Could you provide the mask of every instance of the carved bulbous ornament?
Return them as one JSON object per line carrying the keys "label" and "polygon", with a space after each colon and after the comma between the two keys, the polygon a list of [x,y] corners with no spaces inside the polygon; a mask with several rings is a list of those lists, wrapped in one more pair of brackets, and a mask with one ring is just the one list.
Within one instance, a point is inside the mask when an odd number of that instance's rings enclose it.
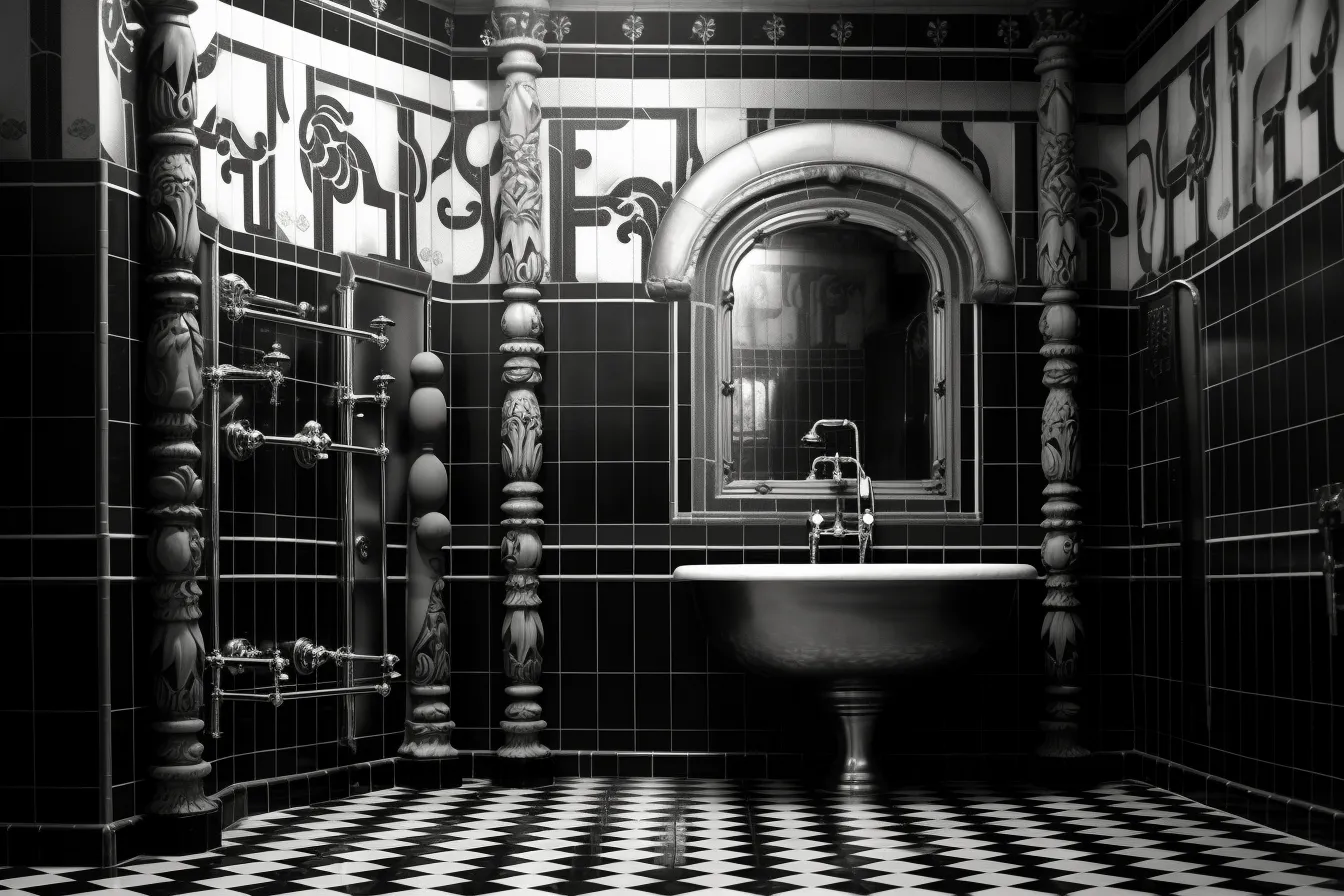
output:
{"label": "carved bulbous ornament", "polygon": [[445,698],[450,690],[449,624],[444,599],[444,549],[450,544],[451,524],[439,510],[447,499],[449,484],[445,466],[434,453],[435,444],[447,431],[446,399],[437,385],[445,372],[441,360],[431,352],[422,352],[411,359],[410,370],[415,389],[411,397],[408,419],[411,450],[416,455],[408,473],[407,498],[411,529],[407,560],[407,622],[410,717],[405,720],[403,742],[396,752],[405,759],[446,760],[458,756],[450,737],[455,727]]}
{"label": "carved bulbous ornament", "polygon": [[506,283],[535,285],[541,282],[546,271],[541,232],[542,195],[541,190],[540,132],[543,114],[534,81],[526,77],[514,77],[507,81],[500,113],[501,173],[501,219],[499,240],[501,275]]}
{"label": "carved bulbous ornament", "polygon": [[1043,540],[1041,550],[1042,563],[1047,569],[1057,572],[1070,570],[1077,561],[1081,551],[1081,540],[1071,532],[1059,531],[1048,534]]}
{"label": "carved bulbous ornament", "polygon": [[500,324],[501,330],[506,337],[513,339],[520,338],[539,339],[545,330],[539,306],[528,302],[512,302],[505,309],[502,315]]}
{"label": "carved bulbous ornament", "polygon": [[200,235],[196,212],[197,190],[196,174],[190,154],[183,152],[169,152],[156,155],[151,170],[148,202],[150,214],[149,247],[156,259],[186,268],[193,262],[199,250]]}
{"label": "carved bulbous ornament", "polygon": [[[1076,612],[1066,609],[1048,611],[1044,615],[1040,636],[1045,659],[1045,670],[1048,678],[1055,683],[1065,683],[1072,680],[1078,672],[1078,649],[1083,640],[1084,632],[1082,621]],[[1073,705],[1069,712],[1076,713],[1077,707]]]}
{"label": "carved bulbous ornament", "polygon": [[156,317],[146,342],[145,363],[145,387],[148,398],[158,408],[185,413],[189,413],[199,406],[203,396],[202,367],[204,347],[203,337],[195,315],[191,313],[172,313]]}
{"label": "carved bulbous ornament", "polygon": [[[506,384],[512,386],[530,385],[540,383],[542,379],[540,365],[535,357],[530,354],[524,354],[514,355],[506,360],[502,370],[502,381]],[[510,344],[509,348],[517,347]]]}
{"label": "carved bulbous ornament", "polygon": [[534,530],[527,528],[513,528],[506,533],[501,546],[502,562],[509,573],[532,571],[540,567],[543,550],[541,539]]}
{"label": "carved bulbous ornament", "polygon": [[1049,392],[1043,414],[1041,434],[1041,463],[1047,482],[1072,482],[1079,472],[1080,464],[1079,426],[1076,403],[1071,390],[1055,388]]}
{"label": "carved bulbous ornament", "polygon": [[149,547],[148,556],[152,572],[157,576],[163,578],[194,576],[200,565],[203,553],[203,540],[193,525],[160,524],[149,533]]}
{"label": "carved bulbous ornament", "polygon": [[186,14],[196,10],[196,3],[189,0],[146,0],[145,7],[152,24],[149,30],[146,55],[148,73],[147,106],[151,127],[151,141],[161,131],[177,128],[191,130],[196,118],[196,95],[197,77],[195,40]]}
{"label": "carved bulbous ornament", "polygon": [[541,443],[543,428],[540,409],[535,394],[529,389],[517,389],[509,391],[502,409],[501,432],[501,463],[507,477],[513,481],[523,480],[535,481],[541,469],[543,448]]}
{"label": "carved bulbous ornament", "polygon": [[517,607],[506,612],[501,633],[504,651],[505,672],[511,680],[532,684],[539,680],[542,666],[541,651],[544,645],[544,631],[540,616],[533,607]]}

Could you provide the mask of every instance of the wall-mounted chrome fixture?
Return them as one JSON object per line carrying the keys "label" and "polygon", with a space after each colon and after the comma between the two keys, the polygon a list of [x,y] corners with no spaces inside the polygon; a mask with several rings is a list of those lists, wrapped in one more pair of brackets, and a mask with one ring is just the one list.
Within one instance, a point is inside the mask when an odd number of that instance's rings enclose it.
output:
{"label": "wall-mounted chrome fixture", "polygon": [[[857,536],[859,541],[859,562],[866,562],[871,546],[872,532],[875,525],[875,500],[871,480],[860,463],[859,434],[857,425],[852,420],[828,418],[816,421],[800,441],[806,447],[824,447],[825,439],[817,430],[829,428],[851,428],[855,437],[855,453],[853,457],[839,455],[819,455],[813,460],[807,479],[816,481],[819,467],[829,466],[829,477],[833,482],[836,495],[834,514],[829,526],[823,513],[814,509],[809,514],[809,555],[811,563],[815,563],[820,540],[823,535],[841,538],[851,535]],[[857,510],[853,517],[857,526],[852,529],[846,527],[842,501],[848,490],[848,481],[843,477],[842,464],[852,463],[857,471],[854,483],[857,499]]]}
{"label": "wall-mounted chrome fixture", "polygon": [[1344,534],[1344,483],[1337,482],[1318,488],[1315,495],[1318,512],[1318,523],[1323,541],[1322,571],[1325,587],[1330,633],[1333,637],[1338,635],[1338,616],[1344,609],[1344,603],[1337,592],[1337,563],[1336,552],[1339,540]]}
{"label": "wall-mounted chrome fixture", "polygon": [[[207,418],[215,424],[209,430],[209,537],[214,649],[207,662],[214,670],[212,696],[212,736],[220,737],[220,706],[224,700],[263,701],[278,707],[288,700],[345,695],[347,720],[341,742],[353,748],[353,696],[366,692],[388,697],[399,657],[387,651],[387,638],[386,462],[388,455],[385,413],[392,376],[385,374],[375,377],[375,394],[358,396],[336,384],[344,412],[341,436],[349,441],[353,432],[351,408],[363,400],[380,405],[379,445],[370,447],[334,442],[317,421],[308,421],[295,436],[268,436],[252,428],[247,420],[219,423],[219,383],[225,380],[265,381],[272,383],[272,404],[278,404],[278,388],[289,360],[276,343],[257,368],[249,369],[220,364],[203,371],[210,388]],[[382,654],[357,654],[345,647],[330,651],[303,638],[288,643],[289,660],[279,651],[258,650],[242,639],[233,639],[220,649],[220,547],[219,455],[221,442],[233,461],[246,461],[262,446],[292,448],[297,465],[310,469],[334,451],[342,455],[343,519],[345,526],[343,571],[346,637],[353,637],[354,537],[352,530],[353,502],[350,464],[354,455],[377,457],[381,467],[380,527],[382,531]],[[248,318],[346,337],[340,347],[338,369],[343,378],[353,369],[352,344],[369,341],[382,351],[391,341],[385,332],[396,323],[382,314],[372,320],[367,331],[353,329],[353,287],[342,287],[338,311],[340,326],[306,319],[313,308],[306,303],[294,304],[254,294],[245,281],[233,274],[218,278],[219,301],[210,308],[210,358],[217,361],[220,354],[220,310],[233,322]],[[344,668],[343,686],[284,692],[280,683],[289,679],[282,670],[291,664],[298,672],[314,668],[329,660]],[[223,690],[222,673],[226,668],[235,673],[247,665],[270,666],[274,680],[270,693]],[[383,671],[378,685],[355,684],[352,665],[375,661]],[[259,310],[256,305],[277,309],[285,314]]]}
{"label": "wall-mounted chrome fixture", "polygon": [[[370,332],[343,326],[305,319],[312,306],[307,303],[294,304],[254,294],[242,278],[229,274],[219,278],[220,306],[230,321],[237,322],[245,318],[293,326],[300,328],[343,336],[359,341],[369,341],[382,350],[391,342],[386,335],[386,329],[395,325],[395,321],[380,315],[370,322]],[[252,304],[261,304],[281,309],[285,314],[259,310]]]}
{"label": "wall-mounted chrome fixture", "polygon": [[284,701],[280,684],[290,678],[284,671],[289,664],[277,649],[269,652],[252,646],[247,639],[236,638],[228,641],[222,650],[217,647],[206,657],[206,665],[214,669],[211,714],[211,737],[218,738],[223,734],[220,717],[222,700],[230,694],[222,689],[221,672],[227,670],[236,675],[244,671],[249,666],[269,669],[272,677],[272,688],[269,694],[250,693],[247,699],[269,702],[278,708]]}
{"label": "wall-mounted chrome fixture", "polygon": [[282,643],[279,650],[281,656],[287,655],[294,671],[301,675],[311,675],[328,662],[333,662],[336,666],[341,667],[360,662],[377,662],[381,668],[385,684],[402,676],[394,669],[400,658],[394,654],[372,655],[355,653],[345,646],[332,650],[316,644],[310,638],[302,637],[294,641]]}
{"label": "wall-mounted chrome fixture", "polygon": [[279,342],[272,344],[271,351],[263,356],[260,364],[250,368],[241,368],[227,363],[206,368],[202,371],[202,375],[211,388],[213,397],[217,402],[217,394],[221,381],[232,381],[268,382],[271,387],[270,405],[276,406],[280,405],[279,390],[285,379],[285,372],[291,361],[290,357],[282,351]]}
{"label": "wall-mounted chrome fixture", "polygon": [[317,421],[308,421],[295,436],[270,436],[251,428],[249,420],[230,421],[222,427],[225,448],[232,459],[239,462],[249,460],[261,446],[288,447],[294,450],[296,463],[307,469],[312,469],[320,460],[326,460],[331,452],[370,456],[384,460],[388,452],[384,444],[374,447],[334,443]]}
{"label": "wall-mounted chrome fixture", "polygon": [[267,296],[258,295],[251,288],[245,279],[231,272],[219,278],[220,305],[230,320],[236,322],[242,318],[251,304],[260,305],[300,317],[306,317],[314,308],[307,302],[293,303]]}

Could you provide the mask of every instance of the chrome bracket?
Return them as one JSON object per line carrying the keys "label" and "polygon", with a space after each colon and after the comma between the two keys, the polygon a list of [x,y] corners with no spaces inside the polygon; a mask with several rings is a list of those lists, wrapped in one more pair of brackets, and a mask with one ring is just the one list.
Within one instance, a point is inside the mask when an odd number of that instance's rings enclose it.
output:
{"label": "chrome bracket", "polygon": [[296,438],[307,440],[307,445],[294,447],[295,461],[302,467],[308,469],[314,468],[319,461],[327,459],[327,450],[331,443],[330,437],[322,431],[321,425],[315,421],[307,421]]}
{"label": "chrome bracket", "polygon": [[252,457],[265,440],[264,435],[259,431],[251,428],[248,420],[230,422],[224,426],[223,441],[227,452],[234,461],[246,461]]}

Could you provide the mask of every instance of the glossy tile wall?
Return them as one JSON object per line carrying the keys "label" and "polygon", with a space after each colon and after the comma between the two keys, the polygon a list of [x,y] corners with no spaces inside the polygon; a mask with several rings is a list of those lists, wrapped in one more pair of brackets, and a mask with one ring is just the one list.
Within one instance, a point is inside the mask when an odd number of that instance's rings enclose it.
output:
{"label": "glossy tile wall", "polygon": [[[221,640],[242,636],[255,644],[275,643],[303,636],[332,649],[346,643],[341,615],[341,506],[338,462],[325,462],[305,471],[283,450],[262,450],[243,463],[222,455],[220,464],[221,516]],[[357,725],[354,749],[337,743],[343,732],[344,699],[333,697],[289,702],[278,710],[264,704],[226,702],[222,716],[223,738],[208,741],[205,758],[213,764],[205,791],[212,794],[236,783],[303,773],[389,757],[401,743],[403,708],[400,699],[359,695],[354,710]],[[278,407],[269,406],[269,386],[229,383],[220,390],[224,421],[240,418],[266,434],[291,435],[315,419],[329,435],[341,432],[332,386],[337,380],[337,338],[286,325],[221,319],[221,362],[251,367],[276,343],[292,360]],[[319,321],[334,322],[340,257],[226,231],[220,233],[219,274],[239,274],[259,293],[295,303],[310,302]],[[388,586],[393,652],[401,652],[403,584],[398,580]],[[389,574],[404,577],[405,523],[389,526]],[[292,676],[304,688],[340,685],[338,668],[329,664],[312,676]],[[224,680],[227,690],[270,686],[268,677],[252,682],[247,675]],[[213,638],[209,617],[202,620],[206,639]],[[393,506],[389,516],[405,519]]]}
{"label": "glossy tile wall", "polygon": [[[96,16],[78,16],[73,4],[34,1],[9,4],[0,50],[4,60],[0,91],[0,202],[7,226],[0,261],[8,296],[0,323],[0,367],[10,399],[4,409],[8,469],[0,496],[0,613],[15,666],[0,697],[0,725],[6,732],[6,761],[0,771],[0,820],[23,823],[109,822],[112,810],[107,789],[109,718],[97,685],[107,668],[98,648],[105,621],[99,615],[96,495],[99,461],[106,453],[97,431],[97,398],[102,359],[98,349],[98,215],[101,204],[128,214],[124,197],[109,196],[94,134],[98,99],[91,61],[99,46]],[[124,607],[130,599],[124,585],[110,595],[113,609]],[[112,541],[113,559],[123,555],[130,543]],[[123,259],[130,249],[121,242],[108,248]]]}
{"label": "glossy tile wall", "polygon": [[[668,584],[669,570],[686,563],[803,561],[805,526],[670,526],[667,522],[669,447],[669,353],[689,348],[672,344],[669,310],[644,298],[642,260],[649,238],[631,214],[654,219],[686,176],[715,153],[756,131],[807,118],[857,117],[911,130],[958,153],[1009,214],[1026,277],[1018,306],[984,308],[980,323],[984,389],[984,526],[879,526],[878,560],[1037,560],[1039,539],[1040,304],[1034,282],[1036,83],[1024,55],[996,52],[981,35],[1003,42],[995,27],[944,34],[942,60],[884,44],[878,19],[900,19],[911,43],[931,47],[938,28],[915,17],[854,16],[845,42],[830,34],[835,16],[780,17],[787,40],[770,43],[767,14],[574,14],[544,60],[547,120],[551,282],[542,286],[547,346],[539,395],[545,415],[543,617],[548,637],[542,703],[552,749],[599,752],[593,770],[791,771],[800,752],[829,748],[831,731],[781,684],[744,676],[711,649],[687,596]],[[496,748],[503,693],[497,669],[498,511],[498,294],[492,287],[457,283],[437,294],[435,340],[450,370],[453,682],[457,745],[471,749]],[[1127,651],[1103,615],[1127,616],[1123,576],[1127,555],[1123,494],[1124,457],[1125,371],[1130,316],[1123,285],[1123,211],[1117,119],[1092,113],[1080,128],[1088,180],[1087,270],[1092,273],[1083,300],[1085,428],[1103,434],[1087,475],[1095,579],[1086,585],[1098,620],[1088,720],[1098,744],[1116,748],[1132,745]],[[910,755],[954,754],[962,765],[1030,749],[1035,738],[1040,662],[1034,651],[1039,596],[1030,586],[1018,605],[1018,636],[963,680],[904,692],[890,749]],[[983,82],[923,81],[932,61],[944,77],[985,72]],[[909,80],[887,80],[895,60]]]}
{"label": "glossy tile wall", "polygon": [[[1165,70],[1147,70],[1130,110],[1130,191],[1157,197],[1148,220],[1130,218],[1137,238],[1130,256],[1135,299],[1176,276],[1192,280],[1202,293],[1200,338],[1208,447],[1192,466],[1170,421],[1189,395],[1160,393],[1149,374],[1169,332],[1137,318],[1131,357],[1131,516],[1142,523],[1132,555],[1138,748],[1194,770],[1180,779],[1182,789],[1214,789],[1210,781],[1227,780],[1336,809],[1344,807],[1344,770],[1337,757],[1344,720],[1344,647],[1329,635],[1313,489],[1341,478],[1344,437],[1344,222],[1341,218],[1341,120],[1323,96],[1335,89],[1334,43],[1325,39],[1339,19],[1334,3],[1230,2],[1210,28],[1158,53]],[[1208,546],[1203,580],[1183,583],[1179,531],[1179,474],[1206,477]],[[1165,145],[1188,145],[1200,151],[1165,175],[1153,166]],[[1292,66],[1290,81],[1273,80],[1286,64]],[[1284,114],[1259,116],[1268,103]],[[1191,94],[1192,77],[1206,88]]]}
{"label": "glossy tile wall", "polygon": [[[984,181],[1009,218],[1025,282],[1016,306],[985,309],[980,322],[984,428],[983,526],[886,527],[878,533],[881,559],[1036,559],[1038,540],[1039,305],[1034,283],[1036,78],[1028,49],[1032,23],[1009,16],[793,15],[642,11],[638,14],[570,14],[553,34],[541,87],[548,112],[548,248],[553,272],[542,299],[549,326],[543,399],[548,413],[546,619],[551,636],[544,703],[552,748],[644,753],[627,770],[759,771],[765,753],[794,755],[830,735],[796,723],[779,689],[741,676],[711,653],[691,609],[666,581],[677,563],[799,557],[803,532],[787,527],[670,527],[665,521],[670,335],[667,310],[644,299],[640,284],[652,227],[676,187],[714,154],[757,130],[805,118],[857,117],[903,128],[944,146]],[[389,0],[379,11],[299,0],[204,2],[192,19],[198,47],[201,202],[220,222],[221,266],[282,297],[326,294],[337,250],[376,256],[435,276],[435,343],[450,367],[454,693],[460,747],[493,748],[503,690],[498,668],[498,307],[491,177],[498,165],[491,128],[500,89],[483,44],[490,39],[483,16],[451,16],[415,0]],[[32,224],[30,257],[6,256],[13,283],[29,283],[29,316],[8,320],[6,363],[39,385],[50,362],[80,395],[90,353],[69,349],[92,334],[78,314],[52,315],[51,284],[75,298],[95,247],[75,224],[105,191],[109,226],[107,366],[113,586],[106,626],[117,649],[96,667],[96,630],[68,632],[70,662],[5,696],[7,717],[31,749],[2,782],[6,821],[106,822],[133,814],[140,802],[147,614],[135,577],[141,551],[137,468],[140,204],[142,147],[137,146],[136,6],[110,1],[96,18],[83,4],[31,2],[29,22],[0,64],[0,157],[38,160],[5,167],[4,188]],[[1085,183],[1084,428],[1096,435],[1088,467],[1089,612],[1095,613],[1088,719],[1095,746],[1129,746],[1127,591],[1119,578],[1127,524],[1110,471],[1121,469],[1122,365],[1133,312],[1125,305],[1127,207],[1119,96],[1125,29],[1099,28],[1077,133]],[[3,503],[14,557],[15,630],[52,631],[39,616],[84,600],[93,522],[81,523],[86,481],[52,466],[49,437],[72,437],[94,418],[77,402],[46,419],[34,394],[11,412],[15,432],[28,432],[31,476]],[[903,752],[981,756],[1023,751],[1033,742],[1039,691],[1036,593],[1019,598],[1020,636],[957,687],[911,693]],[[210,787],[339,763],[319,700],[278,721],[230,719]],[[232,538],[295,538],[293,571],[328,575],[326,553],[298,546],[331,525],[318,494],[302,494],[263,463],[230,484]],[[275,593],[237,592],[225,617],[238,635],[293,634],[318,618],[323,582]],[[60,703],[77,716],[48,716],[54,682],[84,685],[104,671],[113,687],[99,736],[96,704]],[[290,569],[289,546],[234,542],[230,559],[261,573]],[[64,757],[97,741],[105,763],[98,779],[61,776]],[[347,194],[332,184],[357,170],[361,189]],[[386,754],[388,740],[378,737],[359,758]],[[692,767],[688,752],[717,754]],[[61,537],[27,544],[34,531]]]}
{"label": "glossy tile wall", "polygon": [[[0,723],[7,732],[6,761],[0,771],[0,816],[8,821],[78,822],[100,819],[98,748],[100,739],[96,521],[95,458],[85,451],[97,442],[95,215],[98,199],[97,162],[0,162],[0,199],[12,226],[0,262],[10,298],[0,328],[0,373],[7,385],[6,453],[15,467],[0,489],[0,555],[3,566],[3,619],[14,656],[14,670],[0,694]],[[80,296],[80,302],[62,305],[47,300],[53,295]],[[124,590],[114,595],[114,607],[124,607],[130,600]],[[47,655],[63,656],[63,663],[43,662]]]}

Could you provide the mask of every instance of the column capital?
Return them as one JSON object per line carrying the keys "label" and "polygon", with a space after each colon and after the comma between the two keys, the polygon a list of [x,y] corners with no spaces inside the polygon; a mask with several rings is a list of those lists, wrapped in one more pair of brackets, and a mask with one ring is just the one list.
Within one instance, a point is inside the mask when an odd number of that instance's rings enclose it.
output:
{"label": "column capital", "polygon": [[538,59],[546,53],[544,40],[549,24],[550,9],[548,0],[498,0],[491,11],[491,21],[496,37],[491,47],[493,52],[505,54],[512,50],[526,50]]}
{"label": "column capital", "polygon": [[1086,28],[1086,15],[1069,0],[1044,0],[1033,7],[1033,12],[1037,25],[1037,32],[1029,47],[1043,58],[1048,55],[1066,56],[1072,64],[1074,54],[1071,52],[1082,44],[1082,35]]}

